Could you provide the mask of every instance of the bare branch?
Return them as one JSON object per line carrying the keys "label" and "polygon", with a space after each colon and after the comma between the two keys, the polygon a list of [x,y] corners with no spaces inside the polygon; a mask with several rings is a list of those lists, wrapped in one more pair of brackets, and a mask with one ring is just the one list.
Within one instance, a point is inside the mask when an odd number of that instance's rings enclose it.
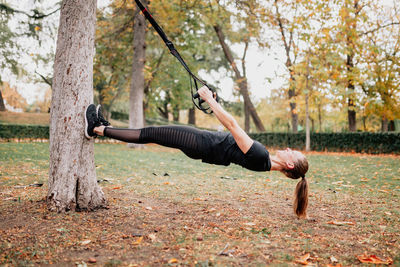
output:
{"label": "bare branch", "polygon": [[395,25],[400,25],[400,22],[391,22],[393,23],[389,23],[378,27],[369,31],[363,32],[359,34],[359,36],[366,35],[377,31],[384,28]]}
{"label": "bare branch", "polygon": [[52,78],[47,78],[43,75],[35,71],[35,73],[41,77],[43,81],[51,87],[52,87]]}
{"label": "bare branch", "polygon": [[55,13],[60,10],[60,7],[51,12],[47,14],[44,14],[35,9],[34,11],[33,9],[33,15],[27,13],[27,12],[15,9],[5,4],[1,3],[0,4],[0,11],[4,11],[7,13],[13,13],[11,14],[17,13],[25,15],[30,18],[37,20],[42,19]]}

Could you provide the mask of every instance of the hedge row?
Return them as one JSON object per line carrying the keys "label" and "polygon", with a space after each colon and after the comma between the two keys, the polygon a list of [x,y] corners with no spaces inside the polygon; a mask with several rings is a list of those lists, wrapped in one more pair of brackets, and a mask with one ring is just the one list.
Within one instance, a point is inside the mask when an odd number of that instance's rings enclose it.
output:
{"label": "hedge row", "polygon": [[[393,153],[400,154],[400,133],[372,133],[363,132],[359,133],[311,133],[311,150],[316,151],[356,152],[365,153]],[[302,150],[305,148],[305,133],[299,133],[295,134],[291,133],[252,133],[250,136],[268,147],[275,148],[284,148],[289,147]],[[6,140],[21,139],[49,139],[49,126],[0,124],[0,139]]]}
{"label": "hedge row", "polygon": [[[400,133],[380,133],[359,132],[355,133],[311,133],[310,136],[311,141],[310,146],[311,150],[317,151],[353,152],[378,154],[381,153],[393,153],[400,154]],[[254,139],[266,145],[267,147],[282,148],[288,147],[302,150],[305,149],[305,133],[299,133],[295,134],[291,133],[255,133],[249,135]]]}
{"label": "hedge row", "polygon": [[0,139],[4,139],[8,140],[13,139],[49,139],[49,126],[33,125],[24,125],[4,124],[0,124]]}

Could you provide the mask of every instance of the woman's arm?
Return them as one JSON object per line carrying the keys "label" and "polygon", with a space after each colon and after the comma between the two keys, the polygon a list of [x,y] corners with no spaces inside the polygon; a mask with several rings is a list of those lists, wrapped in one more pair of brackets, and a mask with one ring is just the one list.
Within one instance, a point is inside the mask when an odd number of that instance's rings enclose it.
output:
{"label": "woman's arm", "polygon": [[211,91],[207,87],[203,86],[198,91],[201,98],[207,102],[215,115],[220,122],[230,131],[236,142],[238,146],[243,153],[248,153],[247,152],[253,144],[254,142],[247,134],[239,125],[232,115],[225,111],[219,103],[215,100]]}

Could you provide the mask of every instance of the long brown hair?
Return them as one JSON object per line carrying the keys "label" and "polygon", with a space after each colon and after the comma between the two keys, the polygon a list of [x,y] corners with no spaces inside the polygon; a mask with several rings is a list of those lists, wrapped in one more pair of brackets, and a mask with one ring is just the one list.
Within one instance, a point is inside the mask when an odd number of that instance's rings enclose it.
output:
{"label": "long brown hair", "polygon": [[307,214],[306,212],[308,204],[308,183],[305,175],[308,170],[308,162],[305,157],[297,161],[294,165],[294,169],[286,169],[281,171],[287,176],[292,179],[297,179],[301,178],[296,187],[295,192],[295,196],[293,208],[296,215],[300,218],[306,218]]}

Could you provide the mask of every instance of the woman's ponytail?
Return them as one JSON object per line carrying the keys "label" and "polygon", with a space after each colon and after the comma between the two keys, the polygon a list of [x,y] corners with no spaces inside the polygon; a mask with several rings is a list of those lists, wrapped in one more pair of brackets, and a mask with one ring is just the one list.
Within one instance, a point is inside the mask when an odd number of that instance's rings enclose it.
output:
{"label": "woman's ponytail", "polygon": [[306,218],[307,216],[306,209],[307,211],[308,201],[308,183],[304,175],[303,175],[301,179],[298,183],[295,190],[294,211],[299,218]]}

